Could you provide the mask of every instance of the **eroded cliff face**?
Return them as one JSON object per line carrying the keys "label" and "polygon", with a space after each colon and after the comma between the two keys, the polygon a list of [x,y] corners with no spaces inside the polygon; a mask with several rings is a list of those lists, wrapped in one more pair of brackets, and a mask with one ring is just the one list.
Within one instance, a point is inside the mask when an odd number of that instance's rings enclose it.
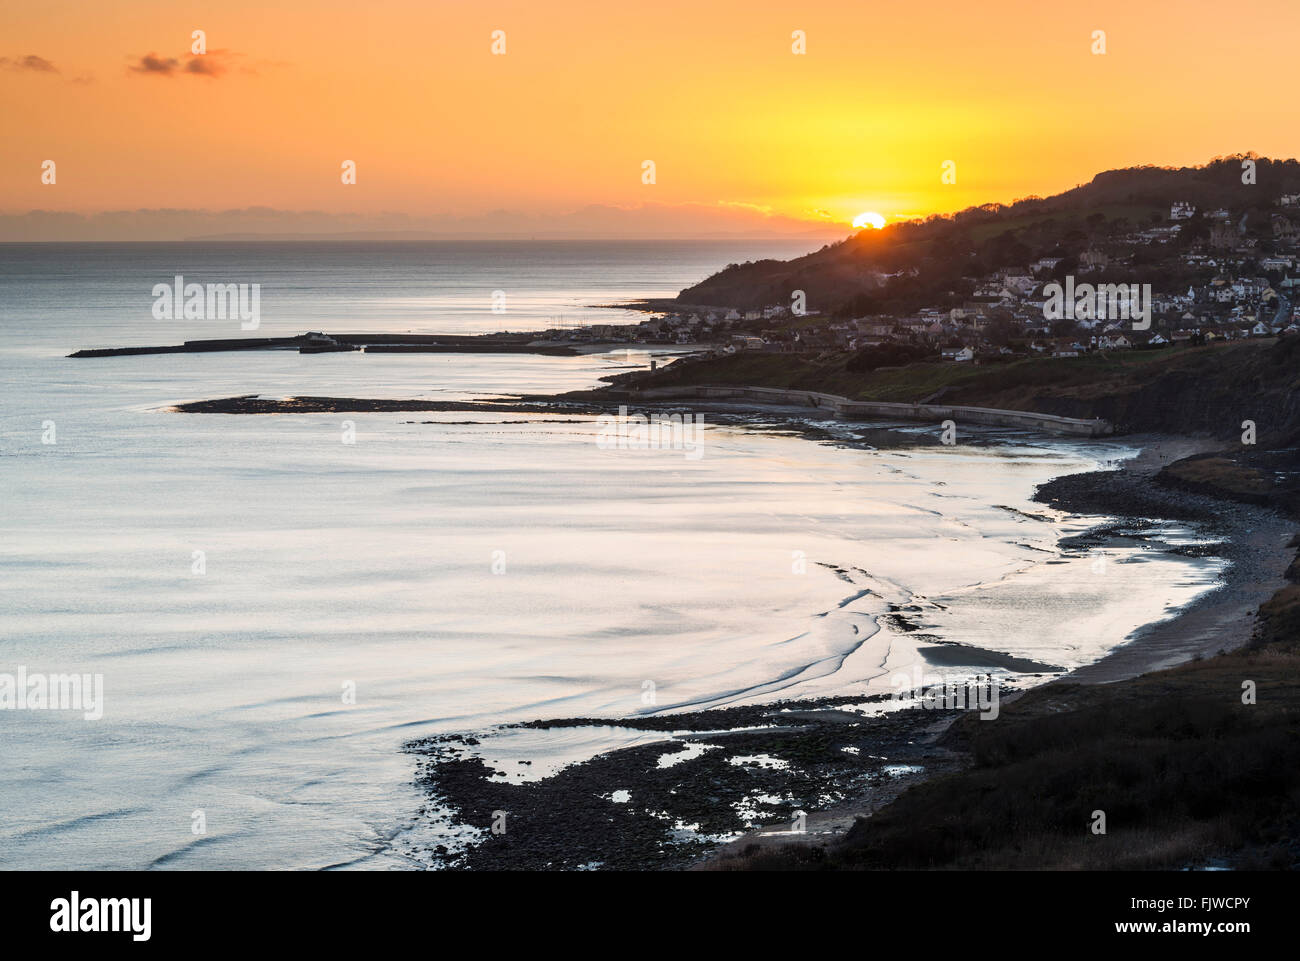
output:
{"label": "eroded cliff face", "polygon": [[945,397],[945,402],[1012,406],[1070,417],[1107,419],[1120,433],[1151,432],[1206,435],[1240,442],[1249,422],[1254,425],[1256,446],[1288,446],[1300,439],[1300,337],[1286,337],[1261,350],[1208,349],[1190,361],[1172,358],[1170,367],[1154,366],[1119,379],[1086,386],[1046,387],[1014,396],[1009,390],[986,395],[977,385],[953,391]]}

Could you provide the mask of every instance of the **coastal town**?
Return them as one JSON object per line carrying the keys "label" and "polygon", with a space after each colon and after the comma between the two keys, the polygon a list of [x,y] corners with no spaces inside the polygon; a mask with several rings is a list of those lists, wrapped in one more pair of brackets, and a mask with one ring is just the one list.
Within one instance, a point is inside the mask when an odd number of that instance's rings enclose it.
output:
{"label": "coastal town", "polygon": [[[806,291],[807,310],[785,302],[745,308],[675,303],[647,303],[658,310],[636,325],[604,324],[545,332],[544,341],[692,345],[711,355],[750,351],[806,353],[849,352],[890,345],[911,351],[910,360],[925,357],[959,363],[979,363],[1024,356],[1073,357],[1100,351],[1151,349],[1296,334],[1300,327],[1295,291],[1300,285],[1300,194],[1287,194],[1265,213],[1255,210],[1203,209],[1181,200],[1137,226],[1127,220],[1107,221],[1104,213],[1088,217],[1086,228],[1066,235],[1051,252],[982,273],[964,275],[932,302],[904,312],[875,312],[855,310],[862,298],[819,308],[815,290]],[[1137,280],[1151,292],[1145,324],[1099,311],[1090,316],[1051,310],[1052,288],[1107,290],[1137,288]],[[893,283],[913,281],[920,271],[915,266],[892,273],[876,271],[870,283],[887,294]]]}

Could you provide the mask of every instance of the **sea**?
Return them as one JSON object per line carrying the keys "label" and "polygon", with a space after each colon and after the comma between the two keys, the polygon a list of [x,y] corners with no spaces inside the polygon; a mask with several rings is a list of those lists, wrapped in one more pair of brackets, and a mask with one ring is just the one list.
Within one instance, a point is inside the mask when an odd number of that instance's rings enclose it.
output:
{"label": "sea", "polygon": [[[491,412],[234,415],[174,412],[176,403],[249,394],[469,400],[600,386],[602,376],[674,361],[681,348],[621,347],[566,357],[521,354],[207,353],[68,359],[78,348],[175,344],[188,339],[354,332],[470,333],[633,322],[645,316],[610,304],[672,295],[730,263],[807,253],[809,242],[522,242],[0,244],[0,868],[385,869],[422,866],[413,855],[435,830],[407,743],[451,731],[491,737],[501,724],[547,717],[618,717],[806,697],[888,692],[897,675],[928,668],[918,642],[889,627],[885,613],[903,610],[929,644],[964,644],[1067,669],[1092,662],[1215,586],[1219,561],[1153,551],[1139,541],[1087,554],[1062,543],[1107,519],[1058,513],[1032,501],[1035,486],[1055,476],[1112,466],[1135,452],[1120,441],[1065,439],[1005,430],[953,445],[869,449],[828,423],[820,440],[774,423],[703,423],[698,450],[609,448],[593,416]],[[260,284],[260,325],[254,333],[232,319],[158,319],[154,289],[180,276],[189,284]],[[576,728],[543,745],[502,732],[501,757],[536,757],[543,771],[652,735],[613,726]],[[103,698],[89,711],[4,703],[3,678],[22,674],[95,678]]]}

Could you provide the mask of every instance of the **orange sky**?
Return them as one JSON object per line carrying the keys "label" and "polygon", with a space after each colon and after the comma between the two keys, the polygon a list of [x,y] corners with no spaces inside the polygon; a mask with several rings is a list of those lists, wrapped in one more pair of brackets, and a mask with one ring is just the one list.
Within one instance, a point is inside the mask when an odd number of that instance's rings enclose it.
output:
{"label": "orange sky", "polygon": [[[1182,165],[1245,150],[1290,158],[1300,153],[1293,103],[1300,5],[1293,0],[1050,3],[1044,0],[923,3],[656,1],[650,4],[356,0],[224,0],[220,2],[45,0],[7,6],[0,18],[1,211],[265,207],[290,210],[471,215],[502,208],[532,215],[559,214],[590,204],[726,204],[845,224],[863,209],[897,217],[1060,191],[1111,167],[1146,163]],[[127,68],[146,54],[187,60],[192,29],[204,29],[217,76],[136,74]],[[339,183],[344,158],[358,162],[357,186]],[[41,161],[57,161],[57,185],[40,184]],[[31,54],[53,63],[57,74],[17,65]],[[493,29],[506,30],[506,56],[489,52]],[[807,33],[807,54],[791,54],[791,31]],[[1091,33],[1106,30],[1108,53],[1093,56]],[[641,162],[657,163],[657,184],[641,184]],[[957,184],[941,184],[941,164],[956,162]]]}

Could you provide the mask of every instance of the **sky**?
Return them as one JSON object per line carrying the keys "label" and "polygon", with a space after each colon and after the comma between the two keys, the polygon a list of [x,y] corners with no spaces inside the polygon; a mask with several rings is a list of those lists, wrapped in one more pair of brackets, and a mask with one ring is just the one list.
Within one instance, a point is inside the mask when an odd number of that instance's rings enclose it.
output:
{"label": "sky", "polygon": [[[87,216],[125,237],[159,229],[166,216],[112,212],[169,210],[172,231],[247,230],[252,207],[259,230],[360,230],[672,232],[846,232],[863,210],[898,219],[1065,190],[1106,169],[1143,164],[1183,166],[1250,149],[1273,158],[1300,154],[1300,129],[1290,119],[1300,7],[1294,0],[1029,2],[676,2],[472,2],[468,0],[220,0],[45,0],[7,4],[0,14],[0,239],[38,210],[76,216],[41,220],[74,225]],[[194,30],[204,30],[207,53],[192,54]],[[356,164],[356,183],[342,183],[343,161]],[[55,161],[55,183],[41,182],[46,160]],[[504,53],[493,53],[493,31],[504,31]]]}

